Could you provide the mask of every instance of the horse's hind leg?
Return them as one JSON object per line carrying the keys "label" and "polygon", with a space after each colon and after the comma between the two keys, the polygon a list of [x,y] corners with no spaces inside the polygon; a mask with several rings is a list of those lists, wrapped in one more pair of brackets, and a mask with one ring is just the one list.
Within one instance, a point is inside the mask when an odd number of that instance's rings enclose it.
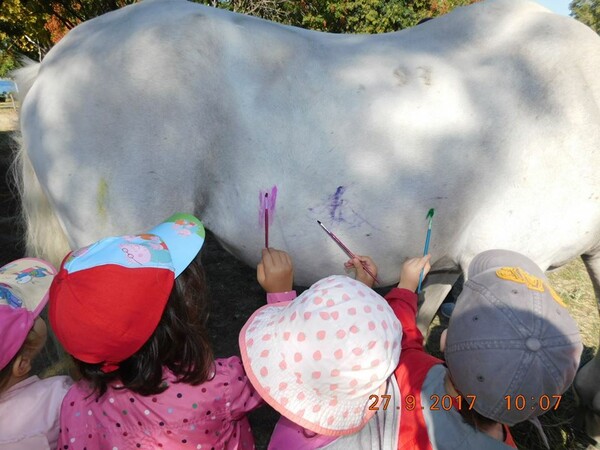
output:
{"label": "horse's hind leg", "polygon": [[[575,379],[574,385],[584,411],[587,434],[600,443],[600,351],[597,351],[593,359],[580,369]],[[596,298],[600,303],[600,250],[594,254],[583,255],[582,258],[592,281],[594,288]]]}
{"label": "horse's hind leg", "polygon": [[460,275],[458,272],[440,272],[438,273],[430,273],[426,279],[423,290],[422,302],[419,306],[417,318],[417,326],[426,339],[429,327],[442,302],[450,291]]}

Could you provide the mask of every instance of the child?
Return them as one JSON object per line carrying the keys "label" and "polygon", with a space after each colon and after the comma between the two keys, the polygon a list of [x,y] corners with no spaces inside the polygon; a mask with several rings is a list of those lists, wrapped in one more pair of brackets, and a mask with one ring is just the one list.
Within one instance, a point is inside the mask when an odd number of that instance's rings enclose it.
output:
{"label": "child", "polygon": [[535,424],[547,446],[547,440],[536,417],[557,406],[561,396],[573,381],[583,347],[578,328],[538,265],[519,253],[503,250],[491,250],[476,255],[468,269],[468,279],[457,301],[447,329],[442,335],[441,347],[444,352],[446,363],[425,353],[423,346],[423,337],[416,326],[417,298],[415,291],[424,258],[408,260],[403,266],[400,285],[389,293],[386,298],[400,320],[404,331],[400,363],[395,374],[404,397],[403,414],[400,428],[399,449],[497,449],[516,448],[507,426],[530,419]]}
{"label": "child", "polygon": [[60,405],[71,383],[69,377],[59,376],[42,379],[31,375],[33,361],[46,344],[47,332],[46,324],[39,316],[48,299],[48,290],[56,272],[55,268],[47,262],[33,258],[22,258],[0,268],[0,448],[7,450],[55,449],[59,432],[59,413]]}
{"label": "child", "polygon": [[333,276],[320,280],[294,300],[295,292],[291,291],[293,274],[291,259],[286,252],[266,248],[257,270],[257,278],[267,293],[268,304],[254,313],[240,332],[240,350],[249,378],[265,401],[282,414],[273,432],[269,446],[270,450],[290,450],[328,448],[363,449],[391,449],[397,447],[400,415],[400,392],[393,376],[400,354],[401,326],[385,300],[362,283],[343,276]]}
{"label": "child", "polygon": [[202,268],[196,256],[203,245],[205,233],[201,221],[188,214],[176,214],[146,234],[107,238],[69,255],[64,261],[50,289],[49,319],[58,339],[75,361],[83,378],[68,391],[61,408],[59,449],[188,449],[192,448],[253,449],[253,439],[246,414],[262,402],[245,376],[239,357],[213,360],[206,329],[207,311],[206,287]]}

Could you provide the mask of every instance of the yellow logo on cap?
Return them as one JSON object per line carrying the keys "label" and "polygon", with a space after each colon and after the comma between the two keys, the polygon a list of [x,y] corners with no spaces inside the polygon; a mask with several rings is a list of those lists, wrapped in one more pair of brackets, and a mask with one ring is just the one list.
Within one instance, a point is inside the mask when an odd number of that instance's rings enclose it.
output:
{"label": "yellow logo on cap", "polygon": [[520,268],[514,267],[504,267],[497,270],[496,274],[499,278],[510,281],[516,282],[521,284],[525,284],[528,289],[533,290],[540,292],[544,292],[544,286],[542,280],[528,273]]}
{"label": "yellow logo on cap", "polygon": [[[528,289],[540,292],[545,292],[544,282],[539,278],[530,274],[518,267],[504,267],[497,270],[496,274],[499,278],[517,283],[524,284]],[[566,306],[560,297],[551,286],[547,286],[548,291],[554,300],[562,306],[566,308]]]}

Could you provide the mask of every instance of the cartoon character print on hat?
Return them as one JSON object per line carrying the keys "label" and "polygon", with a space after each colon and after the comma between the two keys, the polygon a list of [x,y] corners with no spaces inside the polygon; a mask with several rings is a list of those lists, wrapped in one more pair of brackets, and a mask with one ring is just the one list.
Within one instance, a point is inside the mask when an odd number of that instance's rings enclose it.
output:
{"label": "cartoon character print on hat", "polygon": [[173,271],[171,256],[165,244],[158,236],[149,234],[142,234],[138,235],[128,235],[117,237],[106,238],[96,243],[73,252],[65,261],[63,267],[70,273],[105,265],[114,264],[129,268],[135,268],[150,267],[168,269]]}
{"label": "cartoon character print on hat", "polygon": [[[12,291],[9,286],[3,283],[0,283],[0,304],[7,304],[14,308],[19,308],[23,306],[22,300],[15,295]],[[1,301],[4,300],[4,302]]]}
{"label": "cartoon character print on hat", "polygon": [[161,240],[169,250],[176,277],[183,271],[194,258],[204,243],[205,237],[205,230],[200,220],[193,215],[182,213],[177,213],[170,217],[162,223],[150,230],[149,233],[160,237]]}
{"label": "cartoon character print on hat", "polygon": [[161,262],[170,263],[171,259],[166,245],[158,236],[146,234],[134,236],[123,236],[124,243],[120,244],[120,250],[124,253],[131,263],[135,263],[146,266],[152,263],[157,263]]}
{"label": "cartoon character print on hat", "polygon": [[[6,281],[13,281],[21,285],[29,283],[35,283],[36,279],[54,275],[46,268],[38,265],[30,267],[27,267],[8,274],[11,277]],[[0,302],[0,304],[5,303],[15,308],[19,308],[23,306],[23,302],[13,291],[12,287],[8,284],[0,282],[0,300],[4,300],[4,302]],[[0,275],[5,275],[11,268],[15,268],[18,264],[10,264],[0,269]]]}
{"label": "cartoon character print on hat", "polygon": [[65,265],[70,262],[74,259],[78,257],[86,254],[93,245],[89,245],[76,250],[69,253],[64,262]]}
{"label": "cartoon character print on hat", "polygon": [[196,234],[203,238],[204,238],[204,231],[199,225],[199,224],[191,220],[187,220],[186,218],[182,217],[179,218],[177,214],[171,218],[174,220],[173,227],[179,236],[190,236]]}
{"label": "cartoon character print on hat", "polygon": [[290,303],[268,305],[260,309],[248,320],[240,336],[241,349],[248,375],[255,387],[267,402],[291,420],[314,432],[331,436],[347,434],[359,429],[371,418],[373,411],[368,410],[368,396],[385,390],[387,378],[393,373],[400,355],[401,325],[385,300],[363,284],[344,276],[333,276],[319,281]]}
{"label": "cartoon character print on hat", "polygon": [[[29,282],[36,278],[41,278],[52,275],[46,268],[38,265],[30,267],[28,267],[20,270],[14,273],[15,277],[15,281],[20,284],[24,284]],[[0,274],[4,274],[12,268],[16,267],[18,264],[8,264],[0,269]]]}

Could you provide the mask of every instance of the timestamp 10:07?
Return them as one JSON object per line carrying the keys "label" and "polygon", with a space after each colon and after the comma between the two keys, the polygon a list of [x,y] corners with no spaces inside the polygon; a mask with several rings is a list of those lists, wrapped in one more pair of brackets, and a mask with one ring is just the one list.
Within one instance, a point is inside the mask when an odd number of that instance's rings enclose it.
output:
{"label": "timestamp 10:07", "polygon": [[542,395],[537,398],[533,397],[529,398],[520,394],[514,396],[508,395],[504,397],[506,404],[506,409],[510,411],[514,409],[521,411],[527,408],[534,409],[538,408],[543,411],[547,411],[551,409],[557,410],[561,401],[562,395]]}

